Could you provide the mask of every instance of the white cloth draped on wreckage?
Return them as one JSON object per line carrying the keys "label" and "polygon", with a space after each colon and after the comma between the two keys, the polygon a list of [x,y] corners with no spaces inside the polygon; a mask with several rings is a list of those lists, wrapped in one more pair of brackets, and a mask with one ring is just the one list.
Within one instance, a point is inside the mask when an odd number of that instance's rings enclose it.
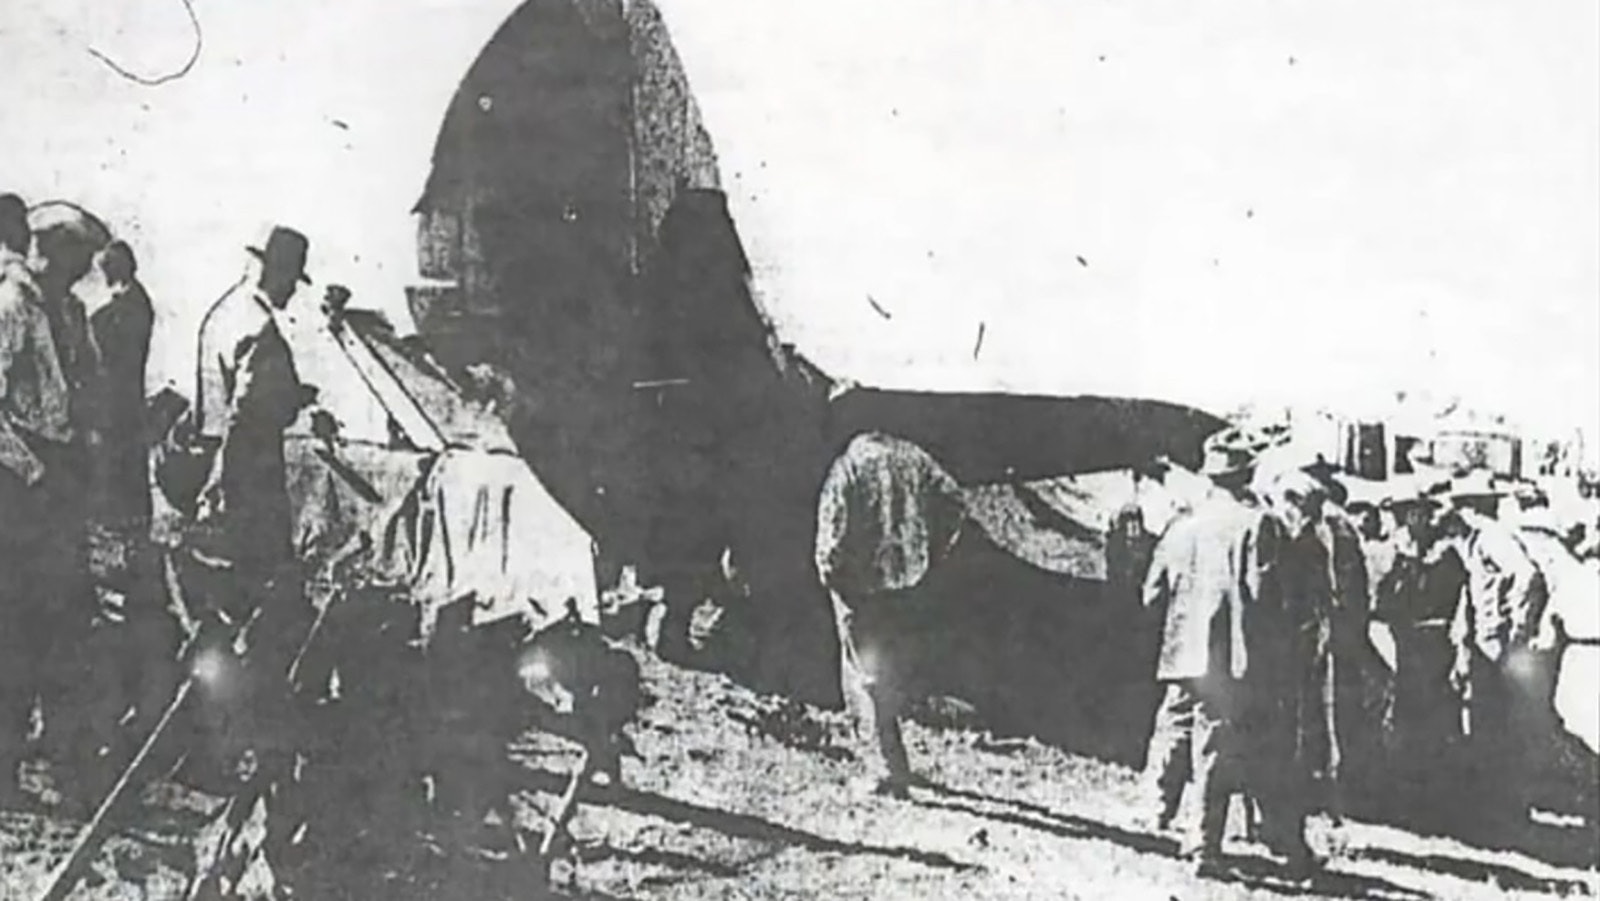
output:
{"label": "white cloth draped on wreckage", "polygon": [[549,515],[547,494],[525,462],[512,454],[456,449],[430,454],[345,444],[333,455],[317,442],[305,441],[300,451],[304,465],[292,466],[291,487],[296,513],[296,546],[303,558],[312,561],[314,577],[326,584],[384,586],[400,590],[419,610],[423,639],[430,638],[441,608],[458,601],[473,598],[480,611],[522,610],[541,621],[560,617],[569,598],[585,598],[592,593],[579,568],[563,564],[589,556],[589,548]]}

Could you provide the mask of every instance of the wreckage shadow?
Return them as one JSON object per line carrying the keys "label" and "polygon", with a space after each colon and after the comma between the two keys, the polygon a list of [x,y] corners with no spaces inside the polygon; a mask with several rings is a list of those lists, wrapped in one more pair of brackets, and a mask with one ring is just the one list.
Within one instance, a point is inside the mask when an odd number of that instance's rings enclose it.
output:
{"label": "wreckage shadow", "polygon": [[[939,785],[929,785],[927,790],[935,797],[918,801],[923,806],[961,813],[1047,833],[1058,837],[1110,842],[1142,853],[1174,858],[1180,855],[1175,841],[1074,815],[1058,812],[1030,802],[990,796]],[[1421,901],[1431,896],[1373,877],[1323,871],[1304,883],[1287,880],[1273,865],[1260,859],[1234,858],[1220,880],[1287,895],[1346,898],[1364,901]]]}
{"label": "wreckage shadow", "polygon": [[[868,855],[908,861],[932,868],[957,871],[974,871],[982,868],[955,860],[944,854],[906,847],[886,847],[839,841],[749,815],[714,809],[621,786],[588,786],[582,796],[583,803],[610,807],[639,815],[650,816],[716,831],[732,837],[797,847],[821,854]],[[559,795],[565,789],[569,776],[538,769],[521,774],[520,789]],[[717,865],[695,862],[702,869]]]}
{"label": "wreckage shadow", "polygon": [[1126,766],[1141,765],[1161,690],[1154,678],[1158,637],[1154,622],[1133,597],[1124,597],[1103,582],[1046,571],[1014,558],[989,541],[963,539],[936,585],[929,586],[959,642],[945,657],[943,692],[973,703],[983,726],[997,737],[1030,737],[1068,752]]}

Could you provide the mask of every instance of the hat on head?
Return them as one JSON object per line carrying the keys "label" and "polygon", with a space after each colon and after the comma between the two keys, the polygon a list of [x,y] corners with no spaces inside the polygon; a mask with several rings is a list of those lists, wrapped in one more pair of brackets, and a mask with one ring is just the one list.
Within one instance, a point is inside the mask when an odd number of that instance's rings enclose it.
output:
{"label": "hat on head", "polygon": [[308,252],[309,242],[305,235],[293,229],[282,226],[273,226],[264,248],[247,247],[248,251],[260,260],[267,270],[287,269],[295,273],[300,282],[311,285],[311,280],[306,274],[304,268]]}
{"label": "hat on head", "polygon": [[1259,494],[1275,496],[1293,501],[1301,501],[1313,499],[1324,500],[1329,496],[1328,486],[1322,481],[1316,478],[1302,468],[1279,468],[1261,473],[1256,481],[1255,489]]}
{"label": "hat on head", "polygon": [[1386,488],[1386,495],[1379,505],[1385,509],[1399,509],[1418,506],[1432,506],[1438,503],[1449,482],[1413,475],[1408,477],[1402,476],[1390,481]]}
{"label": "hat on head", "polygon": [[1214,434],[1204,442],[1202,463],[1199,469],[1199,474],[1218,481],[1234,480],[1248,477],[1254,470],[1259,449],[1257,443],[1241,430],[1234,428]]}
{"label": "hat on head", "polygon": [[1506,496],[1508,492],[1495,484],[1492,474],[1486,470],[1479,469],[1471,471],[1451,481],[1442,493],[1451,502],[1484,499],[1496,499]]}
{"label": "hat on head", "polygon": [[1328,499],[1338,506],[1345,506],[1349,500],[1349,491],[1337,475],[1341,471],[1338,467],[1328,462],[1319,455],[1315,461],[1302,467],[1302,471],[1317,481],[1322,487]]}

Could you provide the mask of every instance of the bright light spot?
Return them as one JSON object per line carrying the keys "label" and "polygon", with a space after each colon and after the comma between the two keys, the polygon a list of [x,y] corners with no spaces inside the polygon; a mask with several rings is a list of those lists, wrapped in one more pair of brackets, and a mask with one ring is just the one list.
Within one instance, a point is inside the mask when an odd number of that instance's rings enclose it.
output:
{"label": "bright light spot", "polygon": [[544,683],[550,680],[552,673],[548,662],[542,654],[535,654],[523,662],[519,672],[524,681],[530,684]]}
{"label": "bright light spot", "polygon": [[198,654],[193,665],[193,674],[199,681],[208,685],[215,685],[223,679],[226,669],[225,655],[219,649],[208,649]]}

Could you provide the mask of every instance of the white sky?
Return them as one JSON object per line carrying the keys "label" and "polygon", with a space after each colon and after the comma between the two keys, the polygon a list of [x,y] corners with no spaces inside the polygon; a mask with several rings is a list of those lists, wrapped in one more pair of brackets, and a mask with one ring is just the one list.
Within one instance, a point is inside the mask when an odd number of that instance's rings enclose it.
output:
{"label": "white sky", "polygon": [[[1021,0],[659,0],[719,151],[739,224],[783,333],[829,369],[875,384],[1142,394],[1223,407],[1244,400],[1355,404],[1400,388],[1458,394],[1532,418],[1600,426],[1600,14],[1592,0],[1386,2]],[[82,197],[143,245],[149,286],[163,310],[164,371],[187,373],[193,322],[243,264],[236,250],[276,219],[309,224],[323,276],[352,283],[361,298],[392,297],[414,268],[406,213],[418,194],[443,106],[478,49],[515,4],[504,0],[199,1],[208,47],[192,76],[165,89],[139,89],[114,81],[83,50],[91,42],[144,71],[183,61],[188,28],[179,0],[10,0],[0,12],[0,52],[16,69],[0,88],[0,183],[29,195]],[[979,322],[986,325],[981,358],[971,359]],[[866,302],[869,294],[894,315],[886,322]]]}

